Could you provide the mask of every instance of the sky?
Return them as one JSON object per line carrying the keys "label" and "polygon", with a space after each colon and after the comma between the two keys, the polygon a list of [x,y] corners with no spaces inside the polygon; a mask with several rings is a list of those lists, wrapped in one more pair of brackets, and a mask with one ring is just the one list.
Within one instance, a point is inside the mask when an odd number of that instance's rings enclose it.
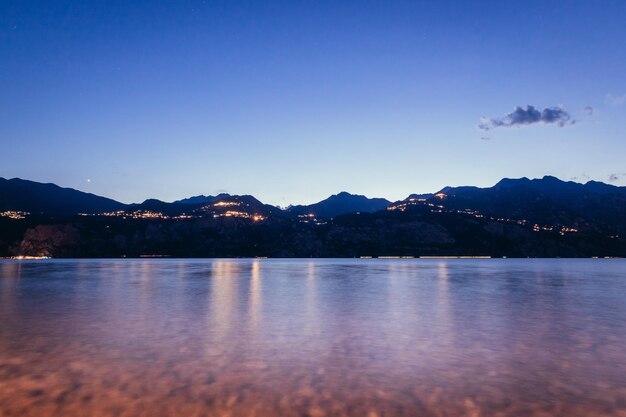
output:
{"label": "sky", "polygon": [[58,1],[0,0],[0,177],[50,182],[131,203],[153,198],[169,201],[200,194],[251,194],[265,202],[281,206],[314,202],[341,191],[399,200],[413,193],[434,192],[446,186],[472,185],[491,186],[502,178],[555,176],[584,183],[592,179],[626,186],[626,1],[547,1],[255,1]]}

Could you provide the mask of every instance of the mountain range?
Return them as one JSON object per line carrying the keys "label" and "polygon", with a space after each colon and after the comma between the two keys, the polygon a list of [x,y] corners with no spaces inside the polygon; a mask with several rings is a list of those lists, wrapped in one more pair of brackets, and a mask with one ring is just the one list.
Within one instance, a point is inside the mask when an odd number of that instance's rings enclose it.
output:
{"label": "mountain range", "polygon": [[[256,207],[263,205],[265,211],[277,212],[282,210],[277,207],[265,205],[252,196],[240,196],[223,193],[213,196],[198,195],[169,203],[155,199],[150,199],[138,204],[126,204],[107,198],[69,188],[63,188],[53,184],[47,184],[30,181],[17,178],[9,179],[0,178],[0,211],[15,210],[61,218],[66,218],[79,214],[93,214],[123,210],[153,210],[171,214],[187,211],[193,208],[222,201],[227,202],[233,200],[244,200]],[[321,218],[330,218],[343,214],[355,212],[372,212],[386,209],[392,202],[382,198],[368,198],[364,196],[342,192],[317,203],[309,205],[292,205],[282,212],[296,215],[312,213]]]}
{"label": "mountain range", "polygon": [[0,256],[18,255],[47,256],[271,256],[426,256],[450,255],[475,256],[626,256],[626,188],[593,181],[582,184],[547,176],[539,179],[504,179],[491,187],[447,187],[431,194],[411,194],[406,199],[394,202],[342,192],[310,205],[296,205],[283,209],[263,203],[253,196],[222,194],[211,196],[200,195],[172,202],[150,199],[138,204],[125,204],[106,198],[72,189],[20,179],[0,179]]}

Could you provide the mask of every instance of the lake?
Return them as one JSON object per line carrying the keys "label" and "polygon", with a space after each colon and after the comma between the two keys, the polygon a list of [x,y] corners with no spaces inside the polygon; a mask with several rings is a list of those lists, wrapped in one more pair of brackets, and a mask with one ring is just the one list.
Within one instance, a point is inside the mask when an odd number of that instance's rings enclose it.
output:
{"label": "lake", "polygon": [[452,260],[420,259],[280,260],[276,259],[212,260],[141,259],[137,260],[76,260],[0,261],[0,417],[9,416],[364,416],[451,416],[558,416],[577,417],[626,416],[626,261],[617,259],[530,259]]}

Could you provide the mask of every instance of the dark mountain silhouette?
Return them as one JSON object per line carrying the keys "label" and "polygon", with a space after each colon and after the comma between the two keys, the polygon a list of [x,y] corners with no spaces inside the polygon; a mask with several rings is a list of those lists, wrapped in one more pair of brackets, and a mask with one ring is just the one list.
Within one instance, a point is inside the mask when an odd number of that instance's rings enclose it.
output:
{"label": "dark mountain silhouette", "polygon": [[585,184],[563,181],[551,176],[546,176],[540,179],[503,179],[491,188],[465,187],[446,187],[439,192],[446,197],[442,199],[435,195],[429,199],[450,209],[473,209],[492,216],[527,220],[532,223],[568,225],[573,227],[593,229],[599,231],[621,233],[626,232],[626,187],[619,187],[592,181]]}
{"label": "dark mountain silhouette", "polygon": [[235,215],[246,214],[250,216],[260,215],[264,217],[273,216],[282,216],[285,214],[277,207],[263,203],[251,195],[232,195],[224,194],[223,197],[218,197],[208,204],[203,204],[195,205],[193,209],[190,213],[200,214],[202,213],[216,215],[226,215],[230,213]]}
{"label": "dark mountain silhouette", "polygon": [[[251,256],[293,257],[412,256],[458,255],[463,256],[553,257],[626,256],[626,188],[591,181],[585,184],[563,181],[550,176],[539,179],[504,179],[491,187],[447,187],[434,194],[412,194],[406,199],[392,204],[384,199],[372,199],[343,192],[308,206],[293,206],[286,210],[266,204],[249,195],[222,195],[193,203],[167,202],[151,199],[139,204],[125,205],[109,199],[53,185],[21,180],[0,180],[0,256],[25,255],[64,257],[89,257],[158,255],[188,257],[228,257]],[[31,215],[16,217],[5,210],[29,211]]]}
{"label": "dark mountain silhouette", "polygon": [[251,195],[226,195],[228,196],[217,198],[213,204],[228,203],[236,203],[238,208],[250,213],[256,213],[269,216],[270,215],[281,215],[282,211],[280,208],[263,203]]}
{"label": "dark mountain silhouette", "polygon": [[368,198],[362,195],[356,195],[345,192],[341,192],[317,203],[309,205],[302,205],[292,206],[287,210],[294,214],[313,214],[319,218],[332,218],[339,215],[359,212],[368,213],[386,209],[392,202],[382,198]]}
{"label": "dark mountain silhouette", "polygon": [[215,196],[207,195],[209,196],[201,195],[195,196],[179,200],[174,201],[173,203],[185,204],[194,205],[203,204],[207,204],[212,203],[217,200],[229,197],[230,195],[226,193],[221,193]]}
{"label": "dark mountain silhouette", "polygon": [[148,199],[143,202],[138,204],[131,204],[126,207],[125,211],[128,213],[132,213],[138,211],[147,211],[161,213],[170,216],[175,216],[180,215],[184,213],[189,209],[189,205],[173,202],[175,203],[170,203],[166,202],[156,199]]}
{"label": "dark mountain silhouette", "polygon": [[[254,197],[249,195],[237,195],[222,194],[209,198],[197,198],[187,199],[187,203],[176,202],[170,203],[155,199],[149,199],[139,204],[132,204],[127,206],[125,212],[129,214],[138,214],[150,212],[167,216],[200,216],[241,215],[245,214],[251,217],[260,215],[264,217],[272,215],[281,215],[285,214],[279,208],[262,203]],[[188,202],[195,199],[195,203]]]}
{"label": "dark mountain silhouette", "polygon": [[8,180],[0,177],[0,211],[13,210],[29,212],[35,215],[42,215],[60,218],[74,215],[78,213],[97,213],[124,209],[126,207],[123,203],[107,198],[69,188],[63,188],[53,184],[47,184],[14,178]]}

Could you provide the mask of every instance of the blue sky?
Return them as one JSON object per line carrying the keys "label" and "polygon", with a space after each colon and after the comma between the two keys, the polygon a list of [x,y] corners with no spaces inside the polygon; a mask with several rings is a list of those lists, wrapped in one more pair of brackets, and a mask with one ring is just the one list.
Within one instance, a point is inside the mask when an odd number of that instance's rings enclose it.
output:
{"label": "blue sky", "polygon": [[[55,183],[134,203],[152,196],[168,201],[192,195],[225,192],[254,195],[271,204],[310,203],[342,190],[397,200],[415,192],[433,192],[447,185],[492,185],[503,177],[539,177],[547,174],[583,182],[593,179],[626,186],[626,1],[514,2],[369,2],[287,1],[283,2],[137,1],[40,2],[20,0],[0,2],[0,175]],[[540,112],[555,108],[567,117],[567,122],[528,118],[528,105]],[[490,130],[478,128],[486,120]]]}

